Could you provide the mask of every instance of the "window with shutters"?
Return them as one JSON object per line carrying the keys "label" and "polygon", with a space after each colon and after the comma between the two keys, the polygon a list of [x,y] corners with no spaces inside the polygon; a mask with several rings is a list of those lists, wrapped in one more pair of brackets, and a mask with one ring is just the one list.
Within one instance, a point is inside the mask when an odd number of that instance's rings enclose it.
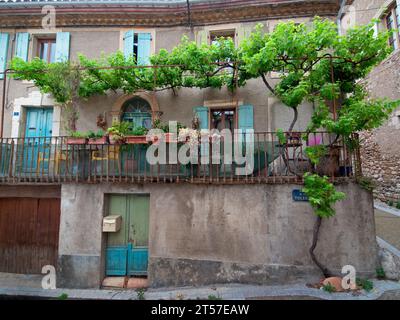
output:
{"label": "window with shutters", "polygon": [[385,26],[387,30],[392,31],[389,38],[389,43],[391,47],[395,50],[399,48],[400,44],[400,29],[399,31],[400,25],[400,6],[398,6],[395,1],[391,6],[389,6],[386,12],[383,17],[382,22],[383,25]]}
{"label": "window with shutters", "polygon": [[138,65],[150,65],[150,57],[154,49],[154,45],[152,42],[154,37],[151,32],[138,31],[134,30],[130,30],[126,31],[122,31],[122,36],[123,50],[125,58],[134,57]]}

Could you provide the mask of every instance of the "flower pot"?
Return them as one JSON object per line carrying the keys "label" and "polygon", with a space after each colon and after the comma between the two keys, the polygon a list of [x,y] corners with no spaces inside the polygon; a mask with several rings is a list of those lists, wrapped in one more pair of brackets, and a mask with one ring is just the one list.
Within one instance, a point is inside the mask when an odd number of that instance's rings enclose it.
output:
{"label": "flower pot", "polygon": [[89,145],[95,144],[100,145],[107,144],[108,140],[107,142],[107,138],[108,137],[104,136],[100,138],[90,138],[88,142]]}
{"label": "flower pot", "polygon": [[125,138],[125,142],[128,144],[146,144],[148,143],[145,135],[141,135],[143,136],[128,136]]}
{"label": "flower pot", "polygon": [[82,145],[87,143],[87,138],[80,138],[71,137],[67,138],[67,144],[72,145]]}

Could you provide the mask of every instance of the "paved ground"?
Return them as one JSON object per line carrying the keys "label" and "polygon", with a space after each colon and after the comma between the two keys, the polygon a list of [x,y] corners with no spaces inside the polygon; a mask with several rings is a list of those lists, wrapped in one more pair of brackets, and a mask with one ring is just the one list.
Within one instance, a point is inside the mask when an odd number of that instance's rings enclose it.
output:
{"label": "paved ground", "polygon": [[[328,293],[318,289],[308,288],[305,284],[301,284],[280,286],[260,286],[235,284],[227,285],[217,285],[213,287],[149,289],[144,294],[145,300],[191,300],[217,298],[228,300],[250,300],[254,299],[261,300],[276,300],[280,299],[289,300],[303,300],[307,299],[314,300],[318,299],[329,300],[365,300],[388,299],[398,299],[400,296],[400,283],[391,281],[374,281],[374,289],[370,292],[361,291],[357,293]],[[53,299],[59,299],[63,296],[69,299],[100,299],[123,300],[138,300],[138,293],[134,290],[79,290],[63,289],[47,290],[31,288],[0,288],[0,299],[6,299],[20,297],[26,299],[35,297]]]}
{"label": "paved ground", "polygon": [[392,214],[397,212],[393,209],[393,213],[388,213],[385,208],[385,212],[377,208],[375,211],[376,233],[378,237],[384,240],[393,246],[400,250],[400,210],[397,209],[399,215]]}

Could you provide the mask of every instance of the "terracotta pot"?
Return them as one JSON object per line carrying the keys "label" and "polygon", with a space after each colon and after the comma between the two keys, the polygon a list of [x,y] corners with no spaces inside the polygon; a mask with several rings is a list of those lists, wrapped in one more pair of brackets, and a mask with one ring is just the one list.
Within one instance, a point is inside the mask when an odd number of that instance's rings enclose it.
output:
{"label": "terracotta pot", "polygon": [[72,145],[79,145],[86,144],[87,142],[87,138],[78,138],[70,137],[68,138],[67,139],[67,144]]}
{"label": "terracotta pot", "polygon": [[89,145],[96,144],[107,144],[107,138],[105,135],[104,137],[98,138],[90,138],[88,142]]}
{"label": "terracotta pot", "polygon": [[146,136],[144,135],[140,136],[127,136],[125,140],[126,143],[129,144],[147,144]]}
{"label": "terracotta pot", "polygon": [[327,278],[323,281],[323,285],[325,285],[325,286],[329,284],[335,288],[335,292],[340,292],[344,291],[344,290],[341,283],[342,283],[342,278],[338,277],[329,277],[331,278]]}
{"label": "terracotta pot", "polygon": [[340,147],[331,146],[329,150],[328,154],[324,156],[320,159],[320,163],[317,165],[316,170],[319,175],[333,176],[332,175],[332,174],[335,176],[339,176],[340,172],[339,162],[340,156]]}

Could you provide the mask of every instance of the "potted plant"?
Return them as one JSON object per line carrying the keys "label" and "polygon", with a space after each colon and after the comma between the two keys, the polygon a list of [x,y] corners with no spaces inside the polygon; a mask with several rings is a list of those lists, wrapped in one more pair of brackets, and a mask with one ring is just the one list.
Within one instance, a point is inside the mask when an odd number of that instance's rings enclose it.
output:
{"label": "potted plant", "polygon": [[130,123],[128,122],[114,122],[112,126],[111,127],[107,129],[107,131],[109,138],[110,144],[121,144],[125,142],[125,138],[130,129]]}
{"label": "potted plant", "polygon": [[79,145],[86,144],[88,139],[85,133],[77,131],[73,132],[71,132],[70,137],[67,138],[67,144],[72,145]]}
{"label": "potted plant", "polygon": [[148,131],[145,127],[139,126],[137,127],[136,127],[127,134],[125,140],[127,144],[147,144],[146,135]]}
{"label": "potted plant", "polygon": [[[158,118],[155,122],[154,120],[153,128],[157,129],[161,129],[164,133],[165,141],[167,143],[177,143],[177,134],[180,130],[185,128],[187,127],[177,121],[177,133],[176,133],[169,132],[169,128],[170,129],[168,124],[163,124]],[[153,143],[157,143],[159,137],[155,136],[151,138]]]}
{"label": "potted plant", "polygon": [[88,144],[106,144],[107,142],[107,136],[106,136],[104,131],[102,130],[96,131],[98,132],[89,131],[87,135],[88,139],[89,139]]}

